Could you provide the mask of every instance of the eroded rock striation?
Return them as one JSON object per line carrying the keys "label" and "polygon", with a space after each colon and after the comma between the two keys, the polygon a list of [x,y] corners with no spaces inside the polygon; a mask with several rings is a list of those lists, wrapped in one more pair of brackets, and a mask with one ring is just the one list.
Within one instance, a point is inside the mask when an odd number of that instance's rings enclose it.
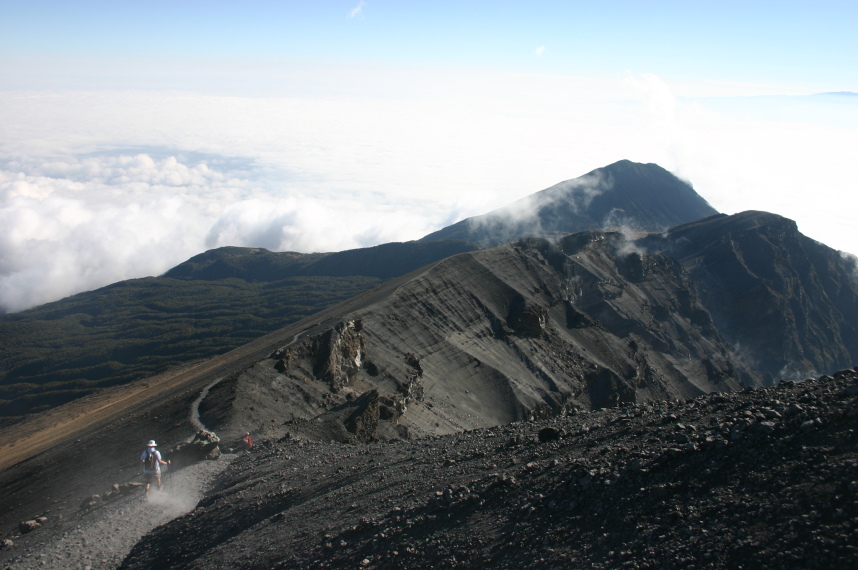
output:
{"label": "eroded rock striation", "polygon": [[665,235],[652,236],[642,241],[644,245],[665,251],[681,262],[693,280],[701,300],[711,315],[718,329],[754,368],[777,379],[798,379],[832,371],[852,365],[858,355],[858,283],[855,258],[834,250],[801,234],[793,221],[767,212],[749,211],[731,216],[719,215],[675,228]]}
{"label": "eroded rock striation", "polygon": [[[762,385],[766,379],[734,356],[733,347],[722,338],[706,307],[700,301],[691,278],[680,263],[665,253],[639,250],[619,233],[587,232],[567,237],[554,244],[539,238],[452,257],[408,281],[376,303],[343,316],[330,328],[290,343],[229,382],[230,413],[205,422],[224,435],[251,430],[274,438],[290,433],[312,437],[327,439],[350,441],[446,433],[623,404],[737,389],[747,385]],[[346,411],[369,392],[376,394],[381,405],[374,434],[346,427]],[[218,390],[214,389],[208,406],[217,407]]]}
{"label": "eroded rock striation", "polygon": [[[624,232],[584,231],[552,241],[533,238],[494,248],[457,255],[410,276],[375,299],[299,335],[248,370],[237,374],[209,397],[206,406],[223,412],[206,424],[232,438],[247,430],[278,439],[287,433],[323,440],[358,442],[447,433],[595,409],[760,386],[843,368],[858,354],[858,294],[854,260],[801,235],[792,221],[760,211],[728,216],[718,215],[665,232],[636,238]],[[356,423],[355,413],[369,413],[373,421]]]}

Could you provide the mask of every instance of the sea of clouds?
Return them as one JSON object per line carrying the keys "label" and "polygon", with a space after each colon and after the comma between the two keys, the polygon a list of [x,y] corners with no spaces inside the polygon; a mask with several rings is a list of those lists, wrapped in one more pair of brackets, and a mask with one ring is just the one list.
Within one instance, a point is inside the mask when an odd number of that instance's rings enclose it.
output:
{"label": "sea of clouds", "polygon": [[125,279],[159,274],[205,249],[230,245],[307,252],[334,251],[417,238],[469,216],[478,215],[622,158],[658,163],[693,183],[698,192],[721,212],[764,209],[797,220],[802,232],[841,250],[858,252],[853,217],[855,194],[850,170],[858,144],[856,100],[777,98],[760,110],[759,99],[680,99],[659,77],[628,77],[611,83],[561,77],[506,76],[448,91],[434,79],[426,94],[410,89],[337,96],[235,96],[156,91],[0,91],[0,311],[18,311]]}

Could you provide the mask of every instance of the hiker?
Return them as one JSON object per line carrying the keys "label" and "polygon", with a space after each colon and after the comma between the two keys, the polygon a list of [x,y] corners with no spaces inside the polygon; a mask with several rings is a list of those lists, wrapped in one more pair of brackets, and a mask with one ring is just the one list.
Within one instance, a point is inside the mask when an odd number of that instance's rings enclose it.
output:
{"label": "hiker", "polygon": [[162,458],[160,452],[156,449],[157,445],[153,439],[148,442],[147,448],[142,454],[140,459],[143,466],[143,470],[145,486],[145,492],[147,498],[152,481],[156,483],[159,491],[161,490],[161,465],[169,465],[169,461],[165,462]]}
{"label": "hiker", "polygon": [[242,438],[248,451],[252,448],[253,444],[252,439],[249,433],[244,433],[246,434]]}

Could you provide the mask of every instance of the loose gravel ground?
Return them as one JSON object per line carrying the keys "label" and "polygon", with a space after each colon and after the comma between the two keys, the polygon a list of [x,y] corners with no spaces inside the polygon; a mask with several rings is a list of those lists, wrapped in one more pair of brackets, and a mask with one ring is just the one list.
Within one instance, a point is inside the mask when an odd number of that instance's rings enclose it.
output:
{"label": "loose gravel ground", "polygon": [[201,462],[170,475],[164,474],[162,491],[153,490],[147,499],[141,487],[136,487],[131,491],[101,502],[62,519],[55,519],[51,513],[46,514],[44,523],[33,531],[14,539],[15,545],[4,553],[2,567],[13,570],[45,569],[50,570],[88,569],[97,570],[116,568],[138,540],[156,527],[186,513],[195,507],[218,473],[225,469],[234,456],[224,455],[220,460]]}
{"label": "loose gravel ground", "polygon": [[175,473],[162,495],[145,502],[140,489],[118,494],[94,506],[47,513],[42,525],[29,533],[10,536],[15,545],[0,550],[0,568],[202,568],[437,568],[468,567],[519,568],[856,568],[858,559],[858,372],[846,369],[830,377],[741,392],[713,394],[690,400],[654,402],[536,422],[523,422],[445,436],[357,445],[314,442],[292,436],[257,443],[252,453],[199,463]]}
{"label": "loose gravel ground", "polygon": [[648,403],[538,422],[524,422],[441,437],[363,445],[316,443],[291,437],[264,442],[232,463],[217,479],[213,490],[194,510],[154,530],[133,548],[122,568],[422,568],[476,567],[513,568],[856,568],[858,560],[858,372],[846,369],[830,377],[741,392],[714,394],[690,400]]}

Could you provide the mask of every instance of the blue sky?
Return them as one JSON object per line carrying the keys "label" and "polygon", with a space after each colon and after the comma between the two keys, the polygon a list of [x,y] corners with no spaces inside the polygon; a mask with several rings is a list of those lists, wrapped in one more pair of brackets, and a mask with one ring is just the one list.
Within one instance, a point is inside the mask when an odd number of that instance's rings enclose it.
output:
{"label": "blue sky", "polygon": [[0,225],[7,229],[0,237],[0,310],[18,310],[122,279],[158,274],[207,248],[227,245],[267,247],[274,250],[331,251],[416,238],[468,216],[480,214],[620,159],[655,162],[693,183],[698,192],[721,212],[764,209],[796,220],[802,232],[837,249],[858,253],[853,157],[858,156],[858,96],[819,96],[826,91],[858,92],[858,2],[785,1],[421,2],[20,1],[0,0]]}
{"label": "blue sky", "polygon": [[776,85],[813,91],[858,90],[858,66],[854,65],[857,48],[858,5],[854,2],[724,1],[478,2],[393,2],[185,1],[160,2],[4,0],[0,5],[0,43],[4,57],[56,56],[62,59],[168,57],[184,60],[266,60],[487,69],[498,71],[610,75],[632,70],[678,81],[722,81]]}

